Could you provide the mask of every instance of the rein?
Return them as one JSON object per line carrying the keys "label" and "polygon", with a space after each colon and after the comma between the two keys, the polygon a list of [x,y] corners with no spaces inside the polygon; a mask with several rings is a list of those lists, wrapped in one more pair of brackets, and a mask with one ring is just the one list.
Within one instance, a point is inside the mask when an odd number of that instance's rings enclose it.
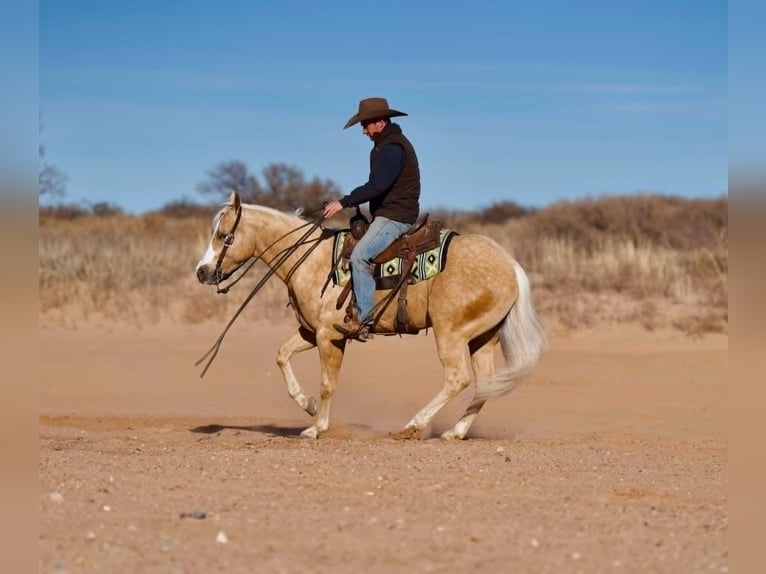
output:
{"label": "rein", "polygon": [[[285,278],[286,283],[297,269],[320,244],[326,236],[322,235],[315,239],[307,240],[310,236],[321,224],[324,219],[323,215],[319,217],[285,233],[263,250],[261,254],[254,259],[243,273],[233,282],[222,288],[217,284],[218,293],[225,293],[248,272],[258,260],[263,260],[270,268],[244,300],[227,324],[221,334],[213,345],[194,365],[198,366],[207,359],[206,363],[201,373],[200,378],[204,376],[217,355],[224,338],[231,326],[256,294],[296,250],[305,245],[311,245],[308,249],[289,270]],[[310,228],[292,245],[278,252],[267,262],[263,257],[265,253],[281,240],[308,226]],[[240,207],[232,231],[226,236],[222,253],[233,243],[233,234],[239,222],[241,211]],[[216,276],[223,259],[223,255],[219,255],[219,259],[216,268]],[[232,238],[230,242],[226,242],[230,237]]]}
{"label": "rein", "polygon": [[[253,259],[245,270],[241,273],[239,277],[232,281],[227,286],[221,287],[220,282],[220,267],[223,261],[224,256],[229,246],[233,244],[234,240],[234,233],[239,223],[242,209],[240,205],[231,231],[224,236],[224,246],[218,258],[214,272],[216,282],[217,294],[221,293],[225,294],[238,282],[242,279],[259,260],[263,260],[263,255],[277,243],[286,237],[295,232],[312,223],[311,221],[287,232],[278,238],[265,248],[259,256]],[[304,243],[301,242],[303,238],[297,244],[277,253],[275,257],[292,247],[296,248]],[[317,208],[308,211],[315,214],[324,208]],[[295,210],[297,215],[302,215],[304,209]]]}

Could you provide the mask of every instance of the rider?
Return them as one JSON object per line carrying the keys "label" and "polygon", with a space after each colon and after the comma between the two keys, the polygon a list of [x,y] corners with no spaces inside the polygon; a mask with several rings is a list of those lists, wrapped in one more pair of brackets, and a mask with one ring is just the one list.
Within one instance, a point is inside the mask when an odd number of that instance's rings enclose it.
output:
{"label": "rider", "polygon": [[331,217],[344,208],[353,207],[368,202],[373,219],[367,231],[352,252],[350,261],[358,321],[353,320],[346,324],[336,324],[335,329],[350,338],[355,338],[363,341],[371,338],[375,283],[372,273],[371,260],[380,253],[399,236],[409,230],[416,221],[419,214],[420,174],[417,156],[411,143],[404,135],[399,125],[392,122],[390,118],[408,114],[390,108],[386,99],[377,97],[360,100],[357,112],[345,124],[344,129],[361,122],[363,134],[372,140],[373,146],[370,155],[370,173],[368,181],[340,199],[328,203],[324,210],[325,219]]}

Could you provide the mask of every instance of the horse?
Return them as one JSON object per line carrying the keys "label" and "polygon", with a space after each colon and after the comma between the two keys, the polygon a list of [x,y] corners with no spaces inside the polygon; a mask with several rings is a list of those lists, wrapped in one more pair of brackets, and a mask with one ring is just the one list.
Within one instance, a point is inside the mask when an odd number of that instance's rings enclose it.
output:
{"label": "horse", "polygon": [[[506,395],[535,368],[546,345],[544,330],[532,304],[529,278],[519,263],[493,239],[479,234],[458,234],[451,240],[443,271],[431,278],[408,286],[407,307],[410,324],[418,330],[432,329],[445,380],[441,389],[404,427],[388,435],[398,439],[420,439],[438,411],[470,385],[474,377],[473,394],[465,411],[453,427],[441,434],[442,439],[464,439],[475,418],[486,402]],[[317,438],[329,429],[331,405],[348,340],[332,326],[343,321],[345,312],[336,305],[342,287],[326,284],[333,257],[331,237],[317,224],[305,240],[297,241],[296,237],[307,222],[298,215],[263,206],[243,203],[236,192],[231,192],[228,200],[213,218],[212,231],[206,250],[196,266],[196,277],[201,284],[219,285],[252,258],[261,258],[285,284],[290,303],[299,327],[279,348],[276,358],[290,397],[314,419],[313,424],[300,433],[303,438]],[[293,354],[318,348],[321,366],[319,401],[305,391],[294,374],[290,362]],[[386,309],[376,326],[376,333],[395,333],[396,304]],[[494,349],[500,343],[506,366],[495,372]],[[386,292],[376,291],[377,302]]]}

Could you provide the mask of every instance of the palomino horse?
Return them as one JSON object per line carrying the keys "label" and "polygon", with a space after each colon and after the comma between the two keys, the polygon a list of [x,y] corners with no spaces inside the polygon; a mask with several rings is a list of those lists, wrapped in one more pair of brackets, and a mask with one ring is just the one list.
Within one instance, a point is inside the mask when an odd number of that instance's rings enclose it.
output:
{"label": "palomino horse", "polygon": [[[545,345],[545,334],[532,306],[529,281],[521,266],[496,242],[482,235],[458,235],[451,240],[444,270],[433,278],[410,285],[408,289],[408,309],[410,324],[419,329],[432,328],[445,375],[443,387],[402,429],[389,435],[396,438],[420,438],[428,424],[442,407],[471,384],[472,370],[475,377],[474,396],[455,426],[441,435],[445,439],[462,439],[486,401],[505,395],[534,368]],[[322,289],[331,267],[333,241],[320,239],[321,230],[315,229],[312,238],[320,244],[301,262],[310,246],[302,245],[276,268],[276,274],[286,283],[289,299],[299,325],[298,330],[279,349],[277,359],[290,395],[308,414],[315,417],[314,423],[301,433],[301,437],[316,438],[329,429],[331,405],[347,341],[332,325],[343,321],[344,311],[335,307],[341,287],[330,286],[322,295]],[[296,243],[306,222],[295,215],[260,206],[243,204],[233,191],[227,203],[214,217],[209,246],[196,267],[196,274],[201,283],[216,284],[228,277],[253,257],[260,257],[273,267],[278,255]],[[304,391],[294,374],[290,362],[292,354],[318,347],[321,365],[320,404]],[[387,309],[378,324],[376,332],[393,332],[396,304]],[[507,366],[495,373],[493,351],[499,341]]]}

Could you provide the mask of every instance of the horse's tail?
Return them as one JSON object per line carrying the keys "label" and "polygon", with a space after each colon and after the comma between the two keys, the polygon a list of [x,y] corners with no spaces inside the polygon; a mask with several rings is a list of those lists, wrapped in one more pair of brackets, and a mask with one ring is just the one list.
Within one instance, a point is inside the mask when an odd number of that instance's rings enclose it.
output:
{"label": "horse's tail", "polygon": [[491,400],[504,396],[513,390],[518,383],[534,369],[547,343],[542,325],[533,307],[529,280],[525,272],[517,262],[513,260],[518,290],[517,300],[506,317],[500,333],[501,346],[507,367],[497,373],[491,381],[477,388],[474,400]]}

